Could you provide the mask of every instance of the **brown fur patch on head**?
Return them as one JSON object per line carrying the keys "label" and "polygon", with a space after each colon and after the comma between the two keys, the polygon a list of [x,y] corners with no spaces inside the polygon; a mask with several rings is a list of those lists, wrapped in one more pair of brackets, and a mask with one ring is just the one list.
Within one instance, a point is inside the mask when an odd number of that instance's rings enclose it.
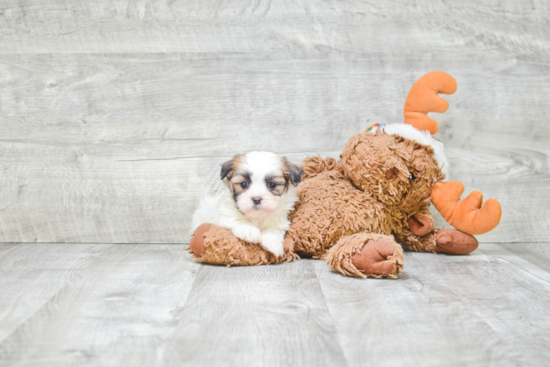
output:
{"label": "brown fur patch on head", "polygon": [[222,164],[222,166],[220,174],[221,178],[228,187],[233,195],[235,199],[242,192],[247,191],[241,185],[242,182],[246,181],[250,184],[251,181],[249,176],[246,178],[246,174],[239,174],[237,178],[237,170],[240,164],[244,162],[245,158],[244,154],[235,155],[232,159]]}
{"label": "brown fur patch on head", "polygon": [[405,213],[415,213],[420,207],[429,204],[431,188],[435,182],[443,177],[433,156],[434,152],[431,147],[422,145],[399,136],[390,136],[377,129],[376,133],[366,132],[355,135],[347,143],[341,156],[341,162],[346,174],[357,188],[370,194],[381,202],[389,205],[396,206]]}
{"label": "brown fur patch on head", "polygon": [[286,180],[285,191],[288,189],[288,184],[289,182],[293,185],[296,186],[301,182],[303,171],[299,166],[292,163],[288,162],[286,158],[281,158],[281,168],[284,179]]}
{"label": "brown fur patch on head", "polygon": [[289,180],[288,177],[282,176],[267,176],[265,179],[265,183],[270,192],[277,196],[280,196],[285,193],[288,189]]}
{"label": "brown fur patch on head", "polygon": [[252,180],[248,172],[239,172],[233,176],[230,180],[228,180],[227,184],[231,191],[233,195],[234,199],[235,199],[241,194],[248,190],[251,184],[252,184]]}
{"label": "brown fur patch on head", "polygon": [[235,174],[237,169],[240,164],[244,162],[245,158],[244,154],[239,154],[234,156],[231,160],[224,162],[221,169],[220,176],[222,180],[226,178],[231,179],[234,174]]}

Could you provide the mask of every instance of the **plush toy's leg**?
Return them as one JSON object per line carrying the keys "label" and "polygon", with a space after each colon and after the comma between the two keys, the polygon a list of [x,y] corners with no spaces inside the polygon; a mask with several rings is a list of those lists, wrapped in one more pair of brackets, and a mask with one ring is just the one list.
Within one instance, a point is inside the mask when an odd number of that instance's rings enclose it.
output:
{"label": "plush toy's leg", "polygon": [[341,238],[327,253],[323,258],[331,268],[345,275],[365,278],[369,277],[378,278],[386,277],[391,278],[397,278],[397,275],[401,273],[403,267],[404,261],[403,251],[400,245],[390,236],[375,234],[360,233]]}
{"label": "plush toy's leg", "polygon": [[396,239],[401,243],[409,247],[410,251],[423,252],[428,252],[437,253],[441,252],[437,245],[436,240],[436,236],[437,230],[431,230],[426,235],[420,236],[414,234],[407,231],[405,234],[400,235],[396,235]]}
{"label": "plush toy's leg", "polygon": [[244,266],[274,264],[292,260],[293,256],[287,253],[282,256],[277,258],[271,253],[265,250],[258,244],[252,244],[244,242],[233,235],[231,231],[209,223],[204,223],[197,228],[190,242],[189,252],[191,252],[198,261],[213,264],[218,264],[230,266]]}
{"label": "plush toy's leg", "polygon": [[440,229],[436,234],[435,238],[437,246],[440,251],[445,253],[450,254],[462,255],[470,253],[477,249],[478,245],[477,239],[471,235],[465,233],[455,229]]}
{"label": "plush toy's leg", "polygon": [[476,238],[471,235],[462,232],[455,229],[437,229],[423,236],[417,236],[411,233],[401,236],[397,236],[397,239],[404,244],[409,246],[410,250],[420,252],[445,253],[449,254],[462,255],[473,252],[478,246],[478,242]]}

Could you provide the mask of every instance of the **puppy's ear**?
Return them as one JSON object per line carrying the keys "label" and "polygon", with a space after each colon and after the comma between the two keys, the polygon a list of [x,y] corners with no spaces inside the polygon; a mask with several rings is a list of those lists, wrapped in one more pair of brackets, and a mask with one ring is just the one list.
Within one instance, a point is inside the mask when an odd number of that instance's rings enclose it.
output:
{"label": "puppy's ear", "polygon": [[222,166],[220,174],[222,180],[224,180],[229,174],[233,169],[234,159],[232,159],[222,164]]}
{"label": "puppy's ear", "polygon": [[301,182],[303,171],[300,167],[294,164],[287,161],[286,158],[283,158],[288,174],[289,181],[295,186],[296,186]]}
{"label": "puppy's ear", "polygon": [[223,181],[226,177],[230,179],[233,175],[232,174],[238,167],[242,162],[244,158],[244,155],[240,154],[233,156],[233,159],[226,162],[222,164],[222,167],[220,172],[220,176]]}

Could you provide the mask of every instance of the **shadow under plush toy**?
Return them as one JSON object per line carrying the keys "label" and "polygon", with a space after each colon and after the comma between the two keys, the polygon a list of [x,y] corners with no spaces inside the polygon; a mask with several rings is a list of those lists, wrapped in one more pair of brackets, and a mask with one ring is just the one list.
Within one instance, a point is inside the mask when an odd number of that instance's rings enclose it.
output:
{"label": "shadow under plush toy", "polygon": [[[456,89],[456,81],[447,73],[436,71],[422,76],[412,87],[407,97],[404,108],[405,124],[394,124],[379,128],[373,128],[352,137],[345,146],[339,161],[332,158],[311,157],[304,160],[301,166],[304,171],[302,181],[298,187],[299,200],[289,218],[292,224],[285,237],[285,254],[278,258],[263,249],[257,244],[249,244],[237,238],[228,230],[206,223],[199,226],[190,242],[190,250],[198,261],[214,264],[235,265],[252,265],[275,264],[304,256],[324,259],[331,268],[346,275],[359,277],[394,278],[402,271],[404,260],[401,243],[416,251],[462,255],[474,251],[479,244],[473,235],[489,232],[498,225],[501,215],[501,205],[494,199],[489,199],[482,208],[483,194],[475,191],[460,201],[465,186],[459,182],[443,182],[448,166],[441,143],[432,137],[438,130],[437,122],[427,116],[427,112],[445,112],[449,105],[437,93],[452,94]],[[447,222],[458,229],[436,229],[428,208],[432,201]]]}

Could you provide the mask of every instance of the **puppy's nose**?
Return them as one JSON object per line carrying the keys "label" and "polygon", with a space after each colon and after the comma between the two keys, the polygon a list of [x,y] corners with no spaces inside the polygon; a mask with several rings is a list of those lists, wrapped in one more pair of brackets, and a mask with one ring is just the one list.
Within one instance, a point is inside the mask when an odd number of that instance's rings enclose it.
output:
{"label": "puppy's nose", "polygon": [[261,197],[253,197],[252,200],[253,201],[255,205],[259,205],[261,203],[262,199]]}

